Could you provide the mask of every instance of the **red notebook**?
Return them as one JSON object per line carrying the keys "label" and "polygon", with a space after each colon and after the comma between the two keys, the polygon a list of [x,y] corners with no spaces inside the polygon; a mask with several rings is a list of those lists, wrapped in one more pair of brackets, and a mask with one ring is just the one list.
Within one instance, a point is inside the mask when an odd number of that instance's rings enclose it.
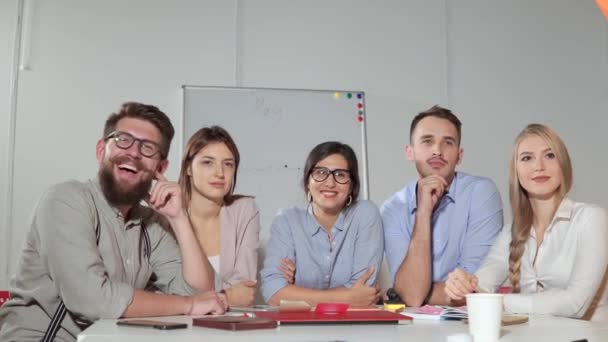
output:
{"label": "red notebook", "polygon": [[256,317],[278,321],[282,324],[351,324],[355,323],[374,324],[407,324],[412,322],[412,318],[401,314],[383,310],[366,310],[362,311],[356,310],[349,310],[343,313],[332,314],[328,313],[318,313],[313,311],[299,312],[256,312]]}

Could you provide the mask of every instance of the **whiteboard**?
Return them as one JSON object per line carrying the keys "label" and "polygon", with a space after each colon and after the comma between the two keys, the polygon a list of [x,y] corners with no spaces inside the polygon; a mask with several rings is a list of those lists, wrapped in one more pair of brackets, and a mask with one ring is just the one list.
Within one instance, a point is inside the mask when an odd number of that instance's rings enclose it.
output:
{"label": "whiteboard", "polygon": [[359,163],[361,187],[360,198],[367,199],[369,195],[367,162],[365,106],[365,93],[360,91],[217,87],[196,86],[184,85],[183,90],[183,147],[195,131],[205,126],[219,125],[227,130],[235,141],[241,156],[235,193],[254,196],[260,209],[261,229],[260,238],[263,243],[268,239],[272,220],[279,209],[307,203],[301,184],[304,164],[308,154],[317,144],[327,141],[339,141],[350,145],[356,153]]}

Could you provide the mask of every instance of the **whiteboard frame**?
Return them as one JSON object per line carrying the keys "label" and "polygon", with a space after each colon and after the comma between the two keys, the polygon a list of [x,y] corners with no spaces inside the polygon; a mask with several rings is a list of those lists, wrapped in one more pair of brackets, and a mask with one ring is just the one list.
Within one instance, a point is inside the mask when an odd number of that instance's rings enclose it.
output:
{"label": "whiteboard frame", "polygon": [[190,137],[185,137],[186,109],[186,90],[191,89],[224,90],[247,91],[264,90],[287,91],[301,91],[312,92],[333,93],[337,92],[344,93],[363,94],[361,101],[363,105],[363,120],[360,124],[362,144],[359,159],[361,164],[360,177],[361,189],[360,194],[365,200],[369,200],[369,174],[368,161],[367,132],[366,128],[367,122],[366,99],[365,92],[360,90],[319,89],[289,88],[257,87],[241,87],[219,86],[212,86],[190,85],[182,85],[182,96],[181,127],[181,135],[180,156],[182,156],[185,145]]}

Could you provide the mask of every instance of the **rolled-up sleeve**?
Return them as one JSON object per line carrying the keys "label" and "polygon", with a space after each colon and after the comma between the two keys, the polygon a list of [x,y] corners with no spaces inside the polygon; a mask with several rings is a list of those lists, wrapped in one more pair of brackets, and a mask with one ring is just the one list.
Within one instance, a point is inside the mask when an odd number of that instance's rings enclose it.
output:
{"label": "rolled-up sleeve", "polygon": [[361,201],[358,205],[357,212],[352,223],[357,225],[357,235],[355,245],[355,249],[351,280],[343,286],[351,288],[359,278],[366,273],[369,267],[374,267],[374,272],[366,282],[367,286],[375,286],[383,257],[384,245],[382,221],[378,208],[372,202],[366,201]]}
{"label": "rolled-up sleeve", "polygon": [[383,226],[384,244],[385,251],[390,277],[391,285],[394,281],[395,275],[407,253],[410,244],[411,236],[406,228],[406,218],[407,214],[405,205],[400,207],[396,197],[392,197],[381,207],[381,214]]}
{"label": "rolled-up sleeve", "polygon": [[151,243],[153,244],[150,259],[150,263],[153,271],[157,278],[154,284],[160,290],[165,293],[181,295],[185,296],[194,294],[198,291],[193,288],[187,283],[183,277],[181,255],[179,247],[173,235],[168,232],[168,228],[157,226],[158,241]]}
{"label": "rolled-up sleeve", "polygon": [[40,253],[46,257],[50,274],[61,298],[69,311],[81,319],[92,321],[102,318],[117,318],[121,316],[133,298],[133,288],[130,284],[110,279],[106,270],[98,249],[95,234],[96,216],[92,203],[87,205],[89,195],[82,191],[70,188],[53,188],[43,196],[36,210],[33,222],[34,228],[40,235]]}
{"label": "rolled-up sleeve", "polygon": [[283,212],[279,212],[273,221],[271,227],[271,233],[269,242],[266,248],[266,254],[263,269],[261,273],[261,277],[262,285],[261,289],[264,300],[268,302],[273,295],[288,284],[279,268],[281,263],[281,259],[287,257],[295,262],[295,244],[291,230],[290,224]]}
{"label": "rolled-up sleeve", "polygon": [[470,273],[474,273],[477,269],[493,244],[503,225],[503,213],[501,197],[494,183],[490,179],[486,179],[478,183],[474,190],[469,215],[468,224],[463,245],[461,249],[461,256],[457,266]]}

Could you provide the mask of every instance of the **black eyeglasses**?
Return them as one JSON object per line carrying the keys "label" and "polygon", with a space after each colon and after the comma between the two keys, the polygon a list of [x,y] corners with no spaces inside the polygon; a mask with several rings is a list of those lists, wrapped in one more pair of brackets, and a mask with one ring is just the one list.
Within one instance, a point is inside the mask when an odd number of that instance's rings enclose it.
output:
{"label": "black eyeglasses", "polygon": [[144,156],[149,158],[154,156],[160,152],[160,146],[156,143],[152,141],[148,140],[135,138],[134,136],[129,133],[120,131],[114,131],[108,135],[105,139],[106,141],[112,139],[118,148],[127,149],[131,147],[135,142],[139,142],[139,152]]}
{"label": "black eyeglasses", "polygon": [[318,182],[322,182],[326,180],[329,176],[331,174],[336,182],[340,184],[347,184],[351,180],[351,176],[349,170],[341,169],[337,169],[331,170],[325,167],[314,167],[311,173],[311,177]]}

